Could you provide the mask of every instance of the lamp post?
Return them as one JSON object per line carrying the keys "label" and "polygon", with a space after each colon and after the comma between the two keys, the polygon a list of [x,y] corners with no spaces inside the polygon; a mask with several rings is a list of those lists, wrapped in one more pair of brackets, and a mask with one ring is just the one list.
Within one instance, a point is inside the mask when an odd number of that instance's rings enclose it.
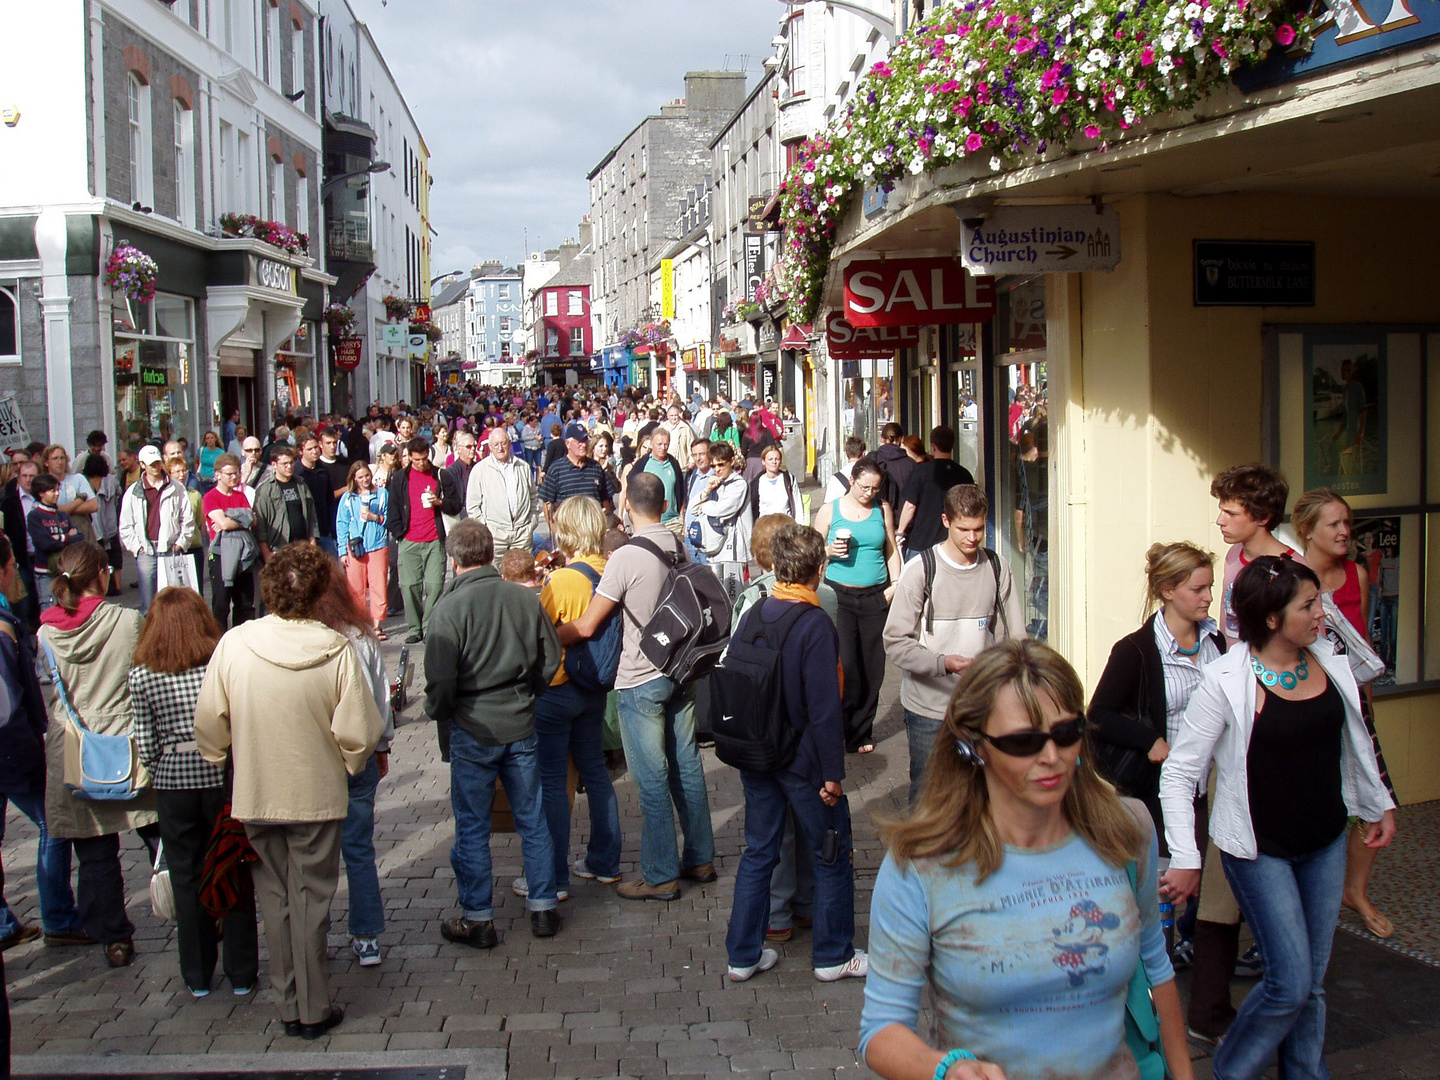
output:
{"label": "lamp post", "polygon": [[344,173],[326,180],[322,186],[321,197],[322,201],[345,181],[354,178],[387,171],[391,168],[390,163],[383,161],[373,161],[364,169]]}

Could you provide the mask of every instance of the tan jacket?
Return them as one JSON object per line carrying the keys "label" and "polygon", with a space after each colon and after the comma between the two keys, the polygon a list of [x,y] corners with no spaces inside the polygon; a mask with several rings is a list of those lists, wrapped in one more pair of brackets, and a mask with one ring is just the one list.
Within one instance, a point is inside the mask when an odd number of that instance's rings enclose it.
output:
{"label": "tan jacket", "polygon": [[347,776],[360,773],[383,735],[383,721],[362,666],[346,637],[312,620],[286,620],[272,614],[230,630],[222,638],[210,662],[197,702],[195,728],[198,748],[205,759],[220,765],[231,755],[234,764],[233,817],[246,822],[292,823],[344,819],[348,804]]}
{"label": "tan jacket", "polygon": [[[88,729],[100,734],[129,734],[133,727],[133,714],[127,678],[144,621],[139,612],[102,601],[79,627],[66,631],[49,624],[41,627],[40,638],[54,650],[57,667],[77,713]],[[158,821],[154,792],[148,788],[129,801],[99,801],[74,798],[64,786],[65,729],[71,723],[56,693],[48,696],[46,813],[49,835],[59,839],[90,838],[127,832]]]}
{"label": "tan jacket", "polygon": [[492,532],[496,553],[519,547],[529,550],[536,524],[535,488],[532,471],[528,464],[513,455],[503,466],[491,456],[477,462],[471,471],[466,498],[467,517],[486,525]]}

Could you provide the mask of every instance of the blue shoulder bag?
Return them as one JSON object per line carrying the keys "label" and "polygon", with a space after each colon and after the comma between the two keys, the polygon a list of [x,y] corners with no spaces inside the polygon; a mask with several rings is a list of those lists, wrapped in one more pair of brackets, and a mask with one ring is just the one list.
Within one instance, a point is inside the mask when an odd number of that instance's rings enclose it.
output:
{"label": "blue shoulder bag", "polygon": [[[1165,1080],[1169,1075],[1162,1047],[1159,1020],[1151,995],[1151,985],[1142,955],[1137,961],[1136,969],[1129,984],[1126,1005],[1125,1036],[1127,1045],[1136,1059],[1141,1080]],[[1132,861],[1127,864],[1127,875],[1138,906],[1140,902],[1138,889],[1136,863]]]}
{"label": "blue shoulder bag", "polygon": [[139,771],[137,758],[131,735],[109,735],[96,733],[87,728],[74,708],[61,676],[50,644],[41,638],[41,642],[47,666],[57,694],[73,727],[79,746],[77,776],[68,747],[65,756],[64,785],[74,798],[98,801],[122,801],[136,798],[143,785],[137,782]]}

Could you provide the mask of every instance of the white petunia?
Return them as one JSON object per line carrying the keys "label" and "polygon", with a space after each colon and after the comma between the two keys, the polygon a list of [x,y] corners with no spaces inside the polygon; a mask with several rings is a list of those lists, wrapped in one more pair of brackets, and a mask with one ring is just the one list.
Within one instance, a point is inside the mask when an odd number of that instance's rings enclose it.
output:
{"label": "white petunia", "polygon": [[960,41],[960,37],[955,34],[946,34],[943,39],[945,44],[953,46],[958,44]]}
{"label": "white petunia", "polygon": [[917,175],[924,171],[925,165],[925,161],[923,157],[917,157],[909,163],[909,171],[913,174]]}
{"label": "white petunia", "polygon": [[1184,16],[1187,21],[1193,20],[1201,17],[1203,10],[1198,3],[1191,2],[1186,5],[1184,9]]}
{"label": "white petunia", "polygon": [[990,169],[993,171],[998,171],[1001,169],[1002,165],[1001,159],[997,156],[991,156],[989,163]]}
{"label": "white petunia", "polygon": [[875,165],[867,162],[861,169],[862,175],[866,178],[873,177],[876,171]]}

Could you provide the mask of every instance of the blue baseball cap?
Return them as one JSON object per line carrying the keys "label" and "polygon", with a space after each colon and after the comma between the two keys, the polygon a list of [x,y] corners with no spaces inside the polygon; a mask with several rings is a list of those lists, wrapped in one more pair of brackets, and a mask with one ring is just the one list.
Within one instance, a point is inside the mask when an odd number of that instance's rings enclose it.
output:
{"label": "blue baseball cap", "polygon": [[563,437],[565,440],[576,439],[582,441],[588,442],[590,437],[589,432],[585,425],[577,421],[572,421],[564,426]]}

